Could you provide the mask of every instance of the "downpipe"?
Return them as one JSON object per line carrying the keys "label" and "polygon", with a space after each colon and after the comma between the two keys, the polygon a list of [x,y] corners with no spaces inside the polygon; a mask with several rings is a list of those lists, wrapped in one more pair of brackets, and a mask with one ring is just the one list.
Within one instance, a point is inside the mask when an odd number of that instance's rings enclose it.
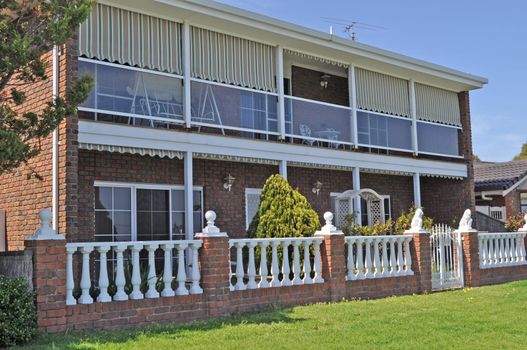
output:
{"label": "downpipe", "polygon": [[[52,134],[52,216],[52,228],[57,231],[58,227],[59,211],[59,206],[58,202],[59,198],[58,167],[59,153],[59,127],[57,126]],[[59,90],[58,74],[59,68],[59,56],[60,54],[57,45],[54,45],[52,52],[52,95],[53,101],[58,96]]]}

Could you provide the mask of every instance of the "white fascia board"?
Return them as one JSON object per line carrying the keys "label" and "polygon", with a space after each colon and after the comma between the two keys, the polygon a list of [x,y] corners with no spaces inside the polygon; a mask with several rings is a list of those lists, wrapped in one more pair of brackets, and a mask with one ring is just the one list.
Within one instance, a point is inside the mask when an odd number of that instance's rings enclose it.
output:
{"label": "white fascia board", "polygon": [[220,17],[225,20],[273,33],[332,48],[366,58],[407,69],[449,80],[477,89],[488,83],[488,79],[439,65],[368,45],[349,40],[333,35],[274,18],[213,1],[203,0],[155,0],[156,2],[215,17]]}
{"label": "white fascia board", "polygon": [[281,161],[307,163],[329,166],[357,167],[368,169],[412,173],[416,173],[440,176],[467,177],[467,168],[466,164],[439,161],[415,159],[407,157],[379,155],[374,154],[319,148],[268,141],[264,141],[204,134],[155,129],[107,123],[88,121],[79,121],[79,143],[83,143],[180,151],[239,157],[257,158]]}
{"label": "white fascia board", "polygon": [[510,193],[512,191],[522,184],[527,180],[527,176],[525,176],[513,185],[507,189],[503,191],[503,192],[502,196],[504,197]]}

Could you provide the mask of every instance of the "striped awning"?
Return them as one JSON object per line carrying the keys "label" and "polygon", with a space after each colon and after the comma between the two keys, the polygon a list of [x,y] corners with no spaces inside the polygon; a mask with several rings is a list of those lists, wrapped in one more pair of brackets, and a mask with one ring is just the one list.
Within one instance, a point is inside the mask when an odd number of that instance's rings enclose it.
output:
{"label": "striped awning", "polygon": [[356,77],[357,107],[360,109],[406,117],[411,117],[410,111],[409,92],[409,82],[406,80],[383,74],[359,68],[356,68]]}
{"label": "striped awning", "polygon": [[315,56],[300,52],[287,49],[285,49],[283,54],[287,54],[300,57],[306,59],[323,63],[340,67],[346,68],[350,65],[348,63],[344,63],[328,59]]}
{"label": "striped awning", "polygon": [[458,96],[456,92],[446,90],[417,83],[415,84],[416,104],[417,119],[421,120],[461,127],[460,110]]}
{"label": "striped awning", "polygon": [[86,57],[139,67],[157,70],[177,74],[182,74],[182,63],[181,24],[171,21],[101,4],[96,4],[87,20],[79,27],[79,54]]}
{"label": "striped awning", "polygon": [[173,159],[175,158],[180,159],[184,159],[184,153],[177,151],[156,149],[135,147],[118,146],[110,145],[97,144],[87,143],[79,143],[79,149],[82,149],[95,151],[116,153],[127,154],[135,154],[143,156],[147,155],[152,157],[156,156],[162,158],[166,158]]}
{"label": "striped awning", "polygon": [[276,92],[275,75],[275,55],[273,46],[268,45],[196,27],[191,27],[191,73],[193,77],[267,91]]}

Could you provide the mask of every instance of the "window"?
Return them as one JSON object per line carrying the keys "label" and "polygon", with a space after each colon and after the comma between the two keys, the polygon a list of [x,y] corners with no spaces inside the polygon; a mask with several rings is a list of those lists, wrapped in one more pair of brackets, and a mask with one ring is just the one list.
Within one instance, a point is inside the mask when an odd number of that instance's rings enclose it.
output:
{"label": "window", "polygon": [[[243,128],[266,131],[276,132],[278,127],[277,121],[276,102],[276,97],[268,95],[243,91],[240,95],[240,126]],[[250,132],[248,136],[254,136]]]}
{"label": "window", "polygon": [[246,188],[245,195],[246,217],[246,229],[248,229],[254,217],[257,213],[259,208],[261,192],[261,189],[251,188]]}
{"label": "window", "polygon": [[522,213],[527,213],[527,193],[520,193],[520,209]]}
{"label": "window", "polygon": [[404,150],[412,150],[411,124],[411,120],[364,112],[359,110],[357,113],[358,141],[361,146],[368,146]]}
{"label": "window", "polygon": [[[184,192],[183,186],[140,185],[126,184],[108,184],[95,184],[95,217],[96,221],[95,234],[96,241],[106,241],[167,240],[185,239],[185,215]],[[194,233],[198,231],[203,227],[202,216],[202,189],[194,187],[193,198]]]}
{"label": "window", "polygon": [[437,154],[459,156],[458,139],[458,128],[443,125],[426,123],[422,122],[417,122],[417,127],[418,149],[420,152]]}

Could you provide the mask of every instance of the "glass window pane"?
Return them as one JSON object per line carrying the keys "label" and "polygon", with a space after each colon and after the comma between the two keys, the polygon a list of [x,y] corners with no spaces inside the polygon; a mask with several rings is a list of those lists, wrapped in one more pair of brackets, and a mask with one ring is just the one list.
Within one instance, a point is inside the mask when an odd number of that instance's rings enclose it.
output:
{"label": "glass window pane", "polygon": [[168,213],[168,191],[164,190],[152,190],[152,210],[155,211],[167,211]]}
{"label": "glass window pane", "polygon": [[123,188],[117,187],[115,188],[114,189],[114,208],[112,209],[119,210],[131,210],[131,189],[129,188]]}
{"label": "glass window pane", "polygon": [[179,212],[181,213],[172,213],[172,239],[185,239],[185,226],[184,213]]}
{"label": "glass window pane", "polygon": [[194,190],[193,195],[193,210],[196,211],[202,210],[201,199],[201,191],[199,190]]}
{"label": "glass window pane", "polygon": [[184,196],[184,190],[172,190],[172,210],[175,211],[184,211],[185,209]]}
{"label": "glass window pane", "polygon": [[112,233],[112,228],[113,224],[111,216],[111,213],[107,211],[96,211],[95,214],[95,234],[98,235],[106,235],[104,234],[111,235]]}
{"label": "glass window pane", "polygon": [[111,210],[112,208],[112,188],[110,187],[95,187],[95,208],[98,209],[106,209]]}
{"label": "glass window pane", "polygon": [[152,229],[151,228],[151,214],[148,212],[137,212],[137,236],[139,240],[147,240],[150,238]]}
{"label": "glass window pane", "polygon": [[151,200],[151,190],[139,189],[138,189],[136,193],[137,206],[136,206],[138,211],[150,211],[152,207]]}
{"label": "glass window pane", "polygon": [[448,155],[459,155],[458,142],[458,129],[439,125],[419,122],[417,123],[418,143],[418,147],[419,151],[424,152]]}
{"label": "glass window pane", "polygon": [[114,234],[117,235],[128,235],[130,239],[131,237],[131,213],[129,212],[114,212]]}
{"label": "glass window pane", "polygon": [[168,239],[169,227],[169,222],[168,213],[163,213],[156,212],[152,213],[152,231],[154,235],[162,236],[166,237],[163,239]]}
{"label": "glass window pane", "polygon": [[204,226],[203,227],[202,218],[201,212],[195,212],[193,216],[194,232],[194,234],[202,231]]}

